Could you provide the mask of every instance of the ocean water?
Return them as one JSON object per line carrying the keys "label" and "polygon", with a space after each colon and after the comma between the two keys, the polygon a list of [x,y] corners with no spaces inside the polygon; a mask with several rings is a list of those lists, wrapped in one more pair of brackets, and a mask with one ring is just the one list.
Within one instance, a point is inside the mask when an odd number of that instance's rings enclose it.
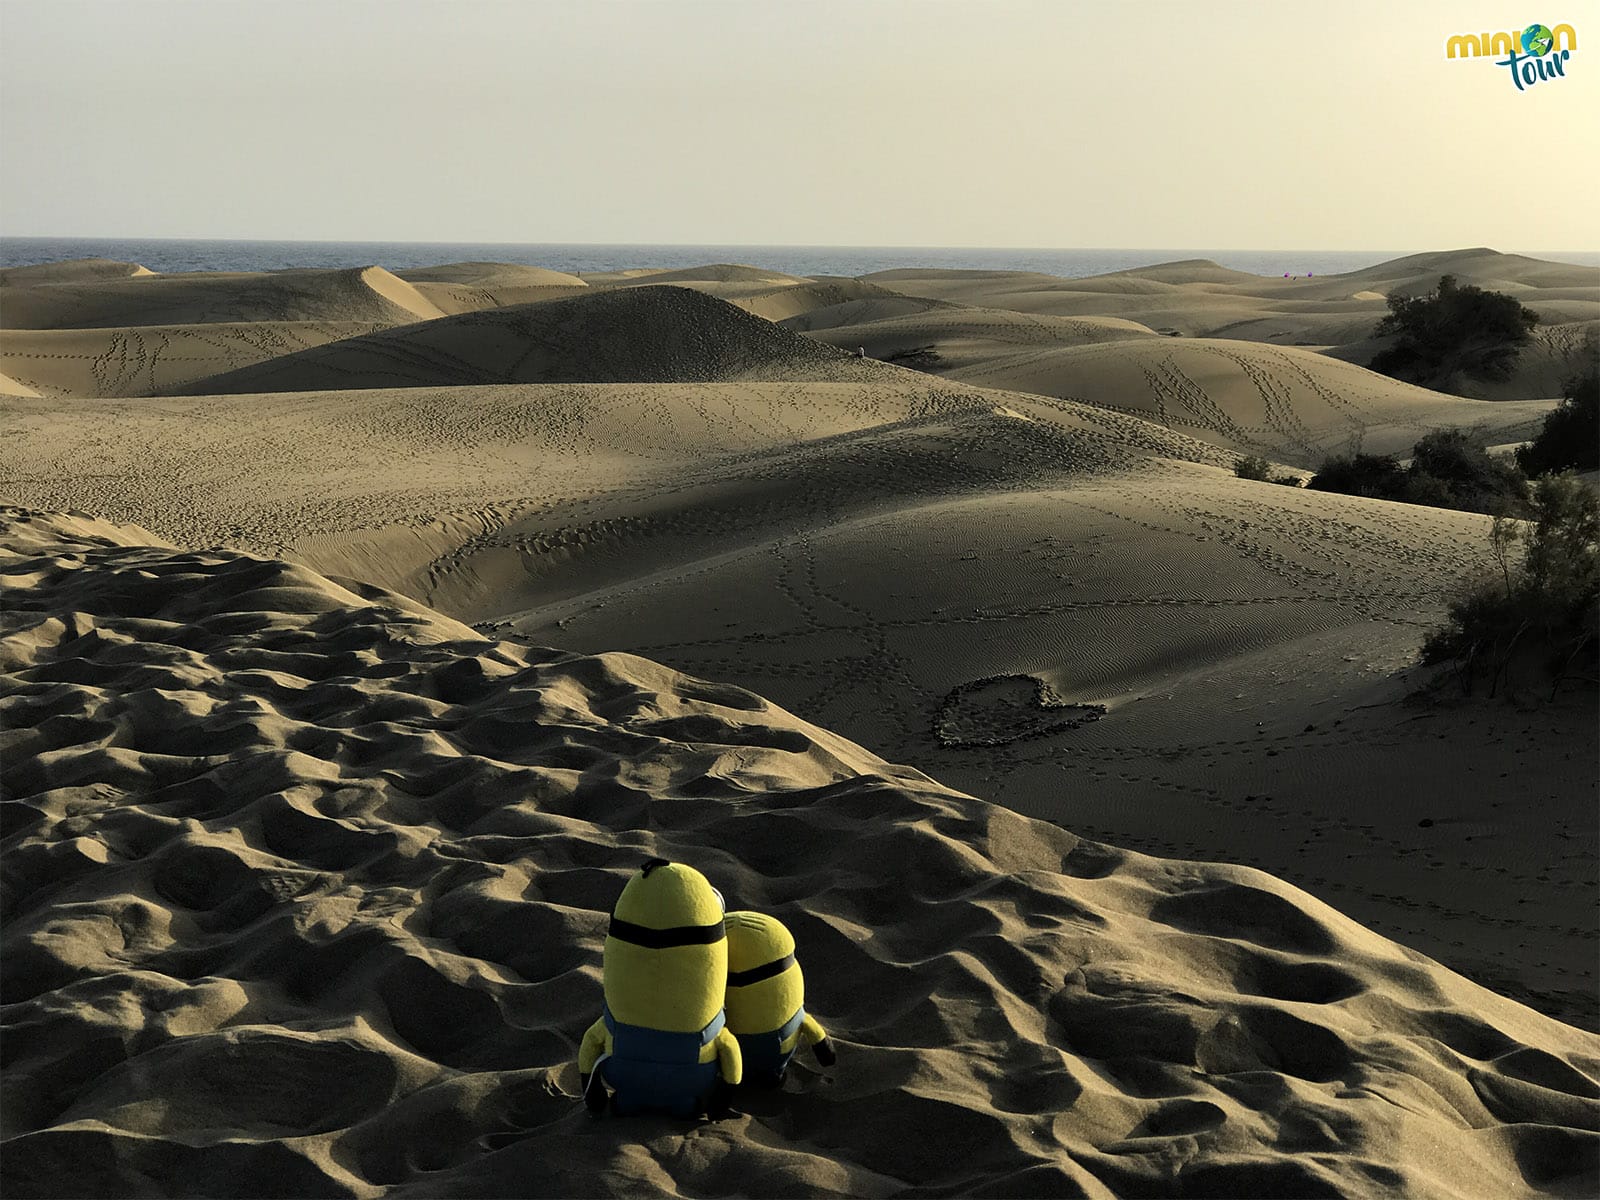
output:
{"label": "ocean water", "polygon": [[[393,269],[466,261],[490,261],[527,264],[568,272],[600,272],[633,267],[675,268],[727,262],[751,264],[789,274],[857,276],[902,267],[1034,271],[1073,278],[1178,260],[1204,258],[1233,269],[1266,276],[1340,274],[1399,257],[1414,251],[1271,251],[1159,248],[1134,249],[767,246],[743,245],[627,245],[126,239],[100,238],[0,238],[0,267],[91,257],[137,262],[156,272],[209,271],[264,271],[298,267],[345,267],[377,265]],[[1600,267],[1600,252],[1540,252],[1535,256]]]}

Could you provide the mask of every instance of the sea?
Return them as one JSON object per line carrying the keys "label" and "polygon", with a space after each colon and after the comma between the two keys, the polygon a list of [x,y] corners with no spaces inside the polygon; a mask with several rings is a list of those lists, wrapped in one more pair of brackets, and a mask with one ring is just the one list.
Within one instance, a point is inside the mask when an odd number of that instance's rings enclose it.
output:
{"label": "sea", "polygon": [[[0,237],[0,268],[96,256],[137,263],[159,273],[194,271],[267,271],[300,267],[340,268],[378,265],[392,270],[467,261],[528,264],[571,273],[603,272],[637,267],[672,268],[738,262],[798,276],[858,276],[896,268],[971,269],[1040,272],[1063,277],[1083,277],[1159,263],[1206,258],[1226,267],[1262,276],[1339,274],[1401,257],[1414,251],[1274,251],[1191,248],[1018,248],[886,247],[642,244],[579,244]],[[1600,267],[1600,251],[1554,252],[1525,252],[1534,257]]]}

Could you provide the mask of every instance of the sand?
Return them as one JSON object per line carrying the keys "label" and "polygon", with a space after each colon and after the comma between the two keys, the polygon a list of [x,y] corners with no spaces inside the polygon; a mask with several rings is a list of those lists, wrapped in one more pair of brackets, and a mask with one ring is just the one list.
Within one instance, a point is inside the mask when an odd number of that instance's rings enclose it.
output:
{"label": "sand", "polygon": [[[495,1196],[536,1194],[1081,1195],[1582,1195],[1598,1185],[1600,1040],[1483,989],[1269,874],[1241,866],[1165,860],[1115,848],[941,787],[747,693],[620,653],[589,656],[495,641],[383,590],[232,552],[183,552],[100,522],[9,509],[4,557],[8,734],[6,1182],[11,1195]],[[808,1005],[830,1023],[840,1060],[825,1072],[801,1062],[784,1092],[743,1099],[733,1120],[691,1127],[663,1119],[591,1120],[578,1101],[573,1049],[599,1003],[604,916],[634,864],[654,853],[696,863],[733,902],[777,913],[795,931],[808,972]]]}
{"label": "sand", "polygon": [[1082,280],[1021,272],[899,270],[876,273],[866,279],[907,295],[1033,315],[1123,317],[1171,336],[1213,338],[1307,347],[1366,365],[1382,344],[1371,339],[1372,328],[1386,313],[1385,295],[1395,291],[1418,296],[1436,286],[1442,274],[1454,274],[1459,282],[1509,294],[1541,315],[1533,346],[1525,352],[1507,382],[1455,381],[1460,394],[1473,398],[1518,399],[1559,395],[1562,381],[1584,362],[1584,339],[1600,335],[1600,273],[1593,268],[1549,262],[1479,248],[1409,256],[1352,273],[1298,278],[1263,278],[1232,271],[1205,260],[1156,265]]}
{"label": "sand", "polygon": [[395,271],[396,276],[411,284],[419,294],[443,314],[450,315],[560,298],[583,293],[588,287],[584,280],[572,274],[517,264],[469,262]]}
{"label": "sand", "polygon": [[[1578,1196],[1595,1192],[1600,1085],[1594,691],[1455,697],[1415,656],[1454,591],[1492,567],[1487,518],[1239,480],[1230,465],[1250,451],[1299,476],[1344,447],[1402,451],[1427,429],[1479,426],[1502,447],[1526,438],[1555,402],[1539,389],[1494,402],[1431,393],[1368,373],[1327,330],[1368,334],[1388,282],[1449,269],[1580,309],[1600,292],[1579,269],[1469,250],[1291,286],[1193,262],[1086,280],[954,271],[812,281],[738,265],[562,279],[519,266],[163,277],[72,264],[2,284],[57,327],[0,331],[0,366],[13,381],[0,431],[0,499],[29,506],[4,516],[7,960],[5,1174],[13,1194],[921,1194]],[[575,1044],[599,1003],[599,930],[628,870],[656,848],[696,863],[736,904],[772,909],[795,928],[818,1015],[842,1040],[841,1061],[717,1126],[591,1122],[576,1110]],[[878,356],[934,346],[922,369],[853,357]]]}
{"label": "sand", "polygon": [[32,388],[0,372],[0,395],[23,397],[36,397],[40,394]]}
{"label": "sand", "polygon": [[858,359],[781,328],[693,289],[654,286],[585,294],[434,319],[391,330],[349,338],[187,384],[182,390],[193,394],[233,394],[278,391],[306,392],[339,388],[427,387],[468,384],[709,380],[876,379],[895,374],[892,368]]}
{"label": "sand", "polygon": [[447,283],[481,287],[518,287],[543,286],[586,287],[585,281],[577,275],[529,265],[482,262],[465,262],[427,267],[407,268],[393,272],[400,278],[412,283]]}
{"label": "sand", "polygon": [[0,338],[0,368],[15,381],[23,381],[32,394],[64,398],[132,397],[168,395],[193,382],[326,343],[347,339],[388,327],[382,323],[367,321],[256,321],[80,329],[6,330]]}
{"label": "sand", "polygon": [[0,330],[91,329],[250,321],[365,321],[396,325],[442,314],[417,288],[378,266],[337,270],[291,270],[267,273],[159,275],[149,273],[124,279],[83,281],[79,270],[68,268],[61,280],[6,284],[0,295]]}
{"label": "sand", "polygon": [[23,286],[36,283],[92,282],[148,276],[155,274],[142,265],[99,258],[88,258],[63,262],[0,268],[0,286]]}

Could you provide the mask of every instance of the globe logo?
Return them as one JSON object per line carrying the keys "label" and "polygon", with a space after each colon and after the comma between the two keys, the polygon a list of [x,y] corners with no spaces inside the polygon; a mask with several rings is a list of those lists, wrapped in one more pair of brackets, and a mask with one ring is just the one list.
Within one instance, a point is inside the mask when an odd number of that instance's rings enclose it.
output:
{"label": "globe logo", "polygon": [[1539,24],[1534,24],[1527,27],[1520,35],[1521,44],[1525,52],[1534,56],[1542,56],[1549,52],[1553,43],[1553,34],[1549,27]]}

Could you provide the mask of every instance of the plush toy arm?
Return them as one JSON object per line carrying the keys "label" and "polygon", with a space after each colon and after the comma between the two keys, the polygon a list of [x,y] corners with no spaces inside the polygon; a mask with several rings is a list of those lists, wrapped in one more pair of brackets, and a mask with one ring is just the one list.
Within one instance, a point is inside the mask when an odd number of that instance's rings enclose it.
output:
{"label": "plush toy arm", "polygon": [[718,1034],[715,1042],[719,1066],[719,1074],[728,1084],[736,1085],[741,1082],[743,1073],[742,1054],[736,1037],[724,1027]]}
{"label": "plush toy arm", "polygon": [[822,1066],[832,1066],[837,1059],[833,1046],[824,1029],[810,1014],[806,1014],[801,1022],[800,1043],[812,1045],[815,1057]]}
{"label": "plush toy arm", "polygon": [[612,1038],[602,1018],[594,1023],[586,1032],[580,1046],[579,1058],[580,1086],[582,1097],[591,1114],[597,1116],[605,1110],[609,1097],[604,1077],[597,1069],[599,1065],[612,1049]]}
{"label": "plush toy arm", "polygon": [[593,1070],[597,1059],[607,1050],[608,1034],[603,1018],[595,1021],[585,1033],[580,1047],[578,1063],[580,1074],[586,1081],[588,1076]]}

